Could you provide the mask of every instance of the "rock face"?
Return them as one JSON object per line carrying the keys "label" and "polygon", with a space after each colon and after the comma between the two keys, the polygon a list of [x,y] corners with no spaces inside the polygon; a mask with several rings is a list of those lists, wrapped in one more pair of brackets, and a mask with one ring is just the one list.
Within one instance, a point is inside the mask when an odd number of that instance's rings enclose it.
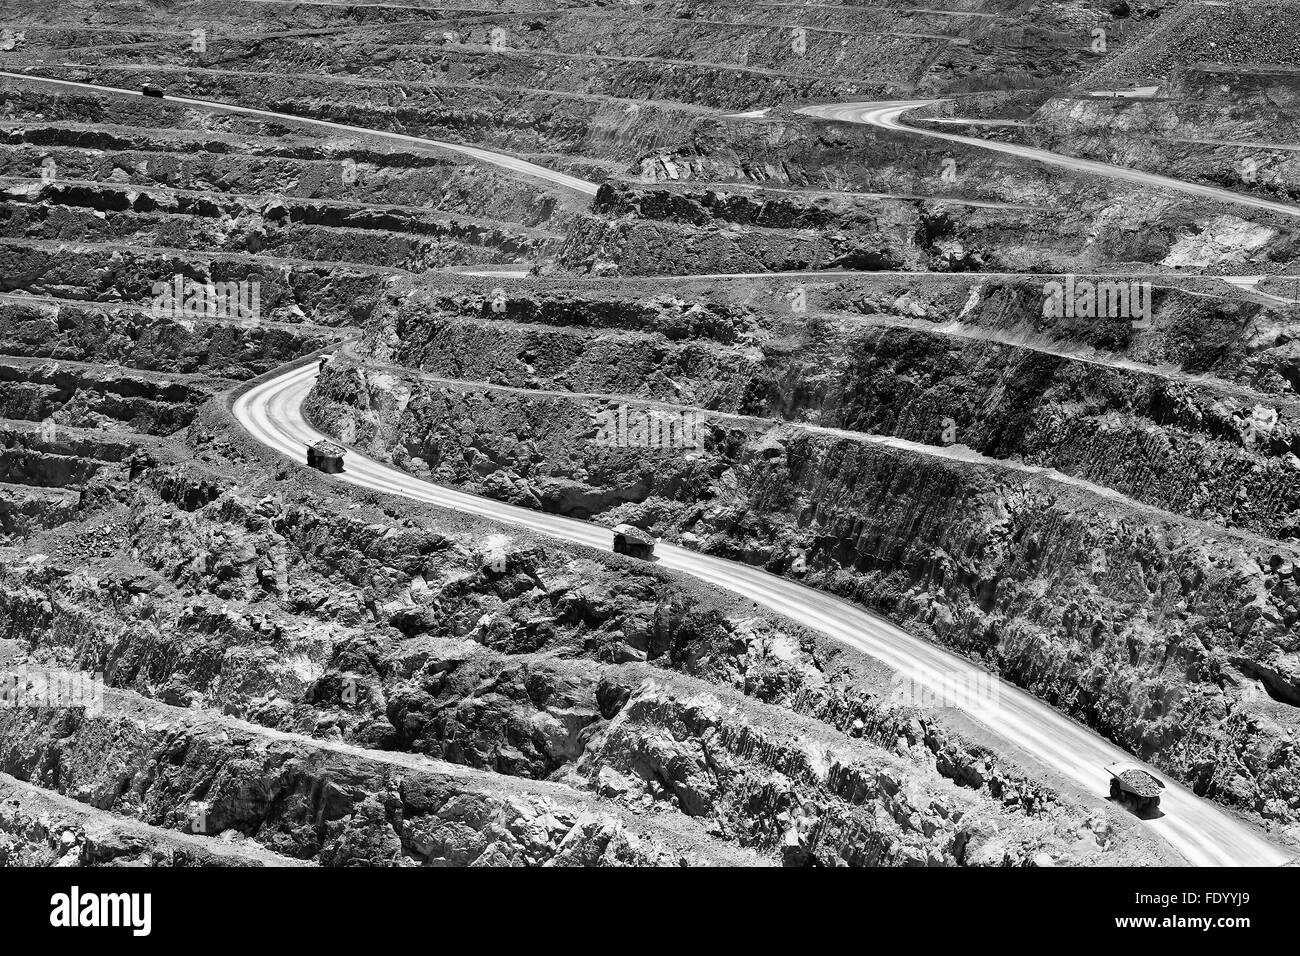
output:
{"label": "rock face", "polygon": [[316,349],[321,343],[321,330],[310,326],[267,322],[254,325],[159,319],[142,308],[67,300],[53,308],[45,304],[0,299],[0,344],[6,356],[83,363],[99,362],[147,372],[187,375],[211,370],[235,381],[254,377]]}
{"label": "rock face", "polygon": [[1147,797],[1154,797],[1159,795],[1161,789],[1151,775],[1139,770],[1125,770],[1119,776],[1124,786],[1140,796]]}
{"label": "rock face", "polygon": [[22,782],[0,773],[0,867],[166,866],[171,867],[218,866],[300,866],[298,860],[268,852],[252,841],[240,839],[213,840],[142,824]]}
{"label": "rock face", "polygon": [[[430,319],[421,298],[405,304],[391,320],[397,348],[374,341],[371,353],[443,376],[544,390],[598,393],[902,438],[927,444],[962,444],[982,454],[1056,468],[1167,510],[1285,539],[1294,537],[1300,441],[1295,432],[1296,401],[1257,387],[1206,386],[1189,376],[1132,364],[1103,364],[1078,345],[1045,341],[1033,349],[1018,343],[1014,333],[984,326],[1004,310],[1008,290],[972,285],[973,305],[955,330],[919,299],[893,301],[895,316],[844,311],[808,327],[772,310],[751,314],[745,343],[720,342],[707,336],[538,327],[528,301],[508,300],[506,313]],[[1188,298],[1173,292],[1154,295],[1151,339],[1176,335]],[[1282,378],[1262,371],[1270,355],[1241,356],[1242,373],[1262,382]],[[1032,322],[1031,302],[1020,302],[1020,321]]]}
{"label": "rock face", "polygon": [[[328,865],[367,866],[420,862],[460,865],[674,865],[691,857],[673,852],[676,833],[656,837],[654,824],[636,825],[588,808],[581,797],[553,787],[518,784],[506,788],[491,777],[338,745],[264,732],[250,725],[203,719],[113,691],[100,714],[3,721],[7,739],[26,756],[6,767],[93,806],[195,833],[250,832],[271,851]],[[74,776],[49,776],[36,770],[51,760],[53,749],[79,768]],[[717,862],[744,862],[745,855],[722,852]]]}
{"label": "rock face", "polygon": [[[230,841],[325,865],[794,863],[941,864],[1022,862],[1045,845],[1078,863],[1139,858],[1152,851],[1117,818],[1032,784],[1011,767],[999,775],[975,746],[861,690],[843,672],[831,688],[817,641],[671,582],[651,567],[490,534],[470,523],[435,532],[428,514],[393,501],[352,513],[335,498],[282,479],[250,495],[203,476],[203,467],[179,462],[144,471],[128,503],[101,510],[90,535],[79,529],[39,563],[6,567],[0,626],[27,661],[22,674],[53,664],[106,675],[101,704],[84,712],[18,708],[0,715],[8,745],[0,771],[140,825]],[[212,452],[203,424],[196,448]],[[63,562],[83,554],[75,574]]]}

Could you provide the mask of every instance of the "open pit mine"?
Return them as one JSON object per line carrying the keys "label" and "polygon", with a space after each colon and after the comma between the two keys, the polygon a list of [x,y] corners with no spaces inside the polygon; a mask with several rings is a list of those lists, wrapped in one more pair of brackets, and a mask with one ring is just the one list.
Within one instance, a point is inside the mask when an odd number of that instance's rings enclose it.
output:
{"label": "open pit mine", "polygon": [[[1300,0],[826,0],[402,0],[0,0],[0,867],[861,867],[1284,867],[1300,857]],[[80,895],[41,915],[77,925]]]}

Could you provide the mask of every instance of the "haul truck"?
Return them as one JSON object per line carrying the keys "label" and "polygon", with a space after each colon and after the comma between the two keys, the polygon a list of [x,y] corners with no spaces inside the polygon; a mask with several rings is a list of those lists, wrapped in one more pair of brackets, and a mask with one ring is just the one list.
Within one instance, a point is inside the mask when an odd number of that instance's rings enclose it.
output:
{"label": "haul truck", "polygon": [[345,449],[327,440],[321,440],[307,446],[307,462],[309,466],[326,473],[339,473],[344,470],[343,463]]}
{"label": "haul truck", "polygon": [[1134,763],[1124,762],[1115,762],[1105,768],[1110,775],[1110,797],[1118,803],[1129,806],[1138,816],[1143,816],[1155,810],[1160,803],[1160,793],[1164,788],[1164,783],[1146,770]]}

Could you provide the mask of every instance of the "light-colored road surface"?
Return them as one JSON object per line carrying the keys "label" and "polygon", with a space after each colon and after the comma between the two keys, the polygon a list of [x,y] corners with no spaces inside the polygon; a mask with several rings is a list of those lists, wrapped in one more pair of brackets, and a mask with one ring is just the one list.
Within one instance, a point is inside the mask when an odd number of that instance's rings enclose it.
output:
{"label": "light-colored road surface", "polygon": [[[662,544],[657,550],[661,567],[691,575],[753,601],[883,662],[903,679],[927,688],[965,688],[957,694],[960,710],[994,734],[1032,756],[1045,767],[1101,798],[1109,787],[1104,765],[1132,758],[1122,750],[1011,685],[995,680],[971,663],[915,637],[849,603],[749,566]],[[1215,805],[1171,783],[1162,798],[1163,816],[1145,823],[1195,865],[1278,865],[1291,857]],[[503,522],[602,550],[610,550],[610,532],[596,525],[513,506],[428,483],[350,450],[339,481]],[[249,390],[236,401],[233,412],[244,428],[260,442],[305,466],[307,444],[324,437],[305,421],[300,408],[318,374],[313,363],[282,374]]]}
{"label": "light-colored road surface", "polygon": [[[161,98],[165,101],[206,109],[311,126],[368,138],[381,138],[426,148],[434,148],[455,152],[510,171],[542,180],[594,197],[598,188],[596,184],[507,155],[475,147],[402,134],[229,104],[169,95]],[[82,90],[88,90],[116,95],[143,96],[142,91],[0,71],[0,77]]]}
{"label": "light-colored road surface", "polygon": [[941,100],[905,101],[838,104],[802,107],[797,112],[817,118],[869,125],[884,129],[969,145],[1075,171],[1085,172],[1137,185],[1180,192],[1219,202],[1233,203],[1292,217],[1300,217],[1300,207],[1259,198],[1221,188],[1186,182],[1160,175],[1063,155],[1032,147],[988,140],[926,128],[906,126],[899,121],[902,114],[912,109],[935,104]]}

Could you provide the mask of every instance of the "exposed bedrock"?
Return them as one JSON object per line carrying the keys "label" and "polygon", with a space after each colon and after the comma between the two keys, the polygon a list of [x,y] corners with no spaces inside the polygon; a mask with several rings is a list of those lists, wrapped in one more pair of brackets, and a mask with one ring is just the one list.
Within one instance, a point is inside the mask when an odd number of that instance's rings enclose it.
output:
{"label": "exposed bedrock", "polygon": [[701,447],[613,447],[599,440],[598,416],[611,402],[425,383],[384,372],[362,381],[341,363],[316,388],[307,407],[314,420],[336,433],[343,427],[362,448],[419,475],[513,503],[607,521],[630,521],[707,551],[753,563],[850,597],[930,637],[994,665],[1002,674],[1189,782],[1197,791],[1281,822],[1294,822],[1297,765],[1290,740],[1300,688],[1295,637],[1300,619],[1296,548],[1167,515],[1158,519],[1114,497],[993,463],[978,464],[957,451],[936,454],[783,426],[703,418]]}
{"label": "exposed bedrock", "polygon": [[105,812],[44,789],[17,780],[6,774],[0,774],[0,867],[67,866],[105,867],[126,866],[202,867],[213,866],[299,866],[301,861],[266,851],[251,840],[208,841],[203,837],[166,830]]}
{"label": "exposed bedrock", "polygon": [[158,193],[161,188],[206,193],[210,208],[239,201],[280,204],[291,220],[340,225],[371,225],[410,216],[418,210],[460,214],[536,227],[562,215],[576,201],[568,194],[476,164],[461,163],[443,152],[384,152],[367,143],[331,147],[304,137],[295,142],[264,140],[251,144],[239,133],[210,128],[161,131],[139,116],[140,126],[126,125],[132,116],[115,115],[116,122],[89,124],[51,117],[52,102],[30,92],[16,98],[16,106],[32,113],[26,125],[10,131],[0,150],[0,174],[22,181],[15,189],[39,184],[45,158],[53,159],[57,189],[87,188],[91,182],[113,187],[133,205],[195,204],[195,199]]}
{"label": "exposed bedrock", "polygon": [[166,248],[125,247],[113,242],[62,243],[50,240],[1,240],[0,245],[0,292],[103,302],[129,302],[148,308],[157,284],[172,284],[178,277],[202,285],[209,281],[258,283],[261,321],[299,323],[309,316],[312,323],[324,325],[354,325],[363,322],[381,296],[384,283],[396,271],[392,268],[354,264],[329,264],[255,255],[250,253],[212,253]]}
{"label": "exposed bedrock", "polygon": [[48,421],[58,425],[128,431],[159,435],[169,434],[189,424],[198,405],[210,397],[210,390],[202,380],[165,379],[124,370],[112,370],[90,365],[70,365],[53,362],[25,362],[20,360],[0,366],[0,418]]}
{"label": "exposed bedrock", "polygon": [[224,210],[209,200],[200,200],[194,209],[103,210],[95,207],[120,205],[118,192],[54,190],[41,205],[16,204],[12,212],[0,213],[0,226],[8,237],[90,243],[120,243],[130,246],[202,251],[208,253],[245,252],[266,257],[344,262],[416,272],[474,262],[510,262],[546,258],[552,241],[545,234],[516,231],[505,225],[436,216],[372,216],[370,225],[335,225],[329,221],[348,219],[329,208],[321,216],[291,219],[289,209],[275,202],[235,205]]}
{"label": "exposed bedrock", "polygon": [[[489,280],[447,277],[394,282],[362,323],[368,354],[383,361],[489,368],[492,356],[441,355],[439,337],[447,334],[451,318],[557,326],[555,344],[566,361],[579,339],[560,345],[562,335],[577,329],[594,333],[644,333],[681,345],[729,346],[748,363],[746,348],[759,347],[766,353],[807,351],[809,341],[834,332],[839,320],[856,317],[925,327],[1117,368],[1131,363],[1176,378],[1203,378],[1246,387],[1285,403],[1300,395],[1300,319],[1296,310],[1238,296],[1218,278],[1157,277],[1132,272],[1109,275],[1079,274],[1075,279],[1076,296],[1092,288],[1093,309],[1057,315],[1049,308],[1054,283],[1063,292],[1068,276],[848,275],[678,279],[670,285],[657,278]],[[1130,309],[1101,309],[1110,298],[1098,288],[1124,293]],[[527,363],[543,369],[551,359],[539,352]],[[508,354],[499,361],[503,375],[512,364]],[[646,388],[661,382],[651,369]]]}
{"label": "exposed bedrock", "polygon": [[539,390],[609,395],[902,438],[929,444],[963,445],[985,455],[1055,468],[1180,514],[1215,520],[1277,538],[1300,538],[1300,406],[1264,395],[1118,361],[1022,346],[983,336],[979,327],[877,317],[860,319],[839,314],[810,316],[802,326],[741,346],[705,340],[674,341],[656,334],[563,328],[490,319],[401,320],[387,340],[381,331],[372,339],[373,350],[440,377]]}

